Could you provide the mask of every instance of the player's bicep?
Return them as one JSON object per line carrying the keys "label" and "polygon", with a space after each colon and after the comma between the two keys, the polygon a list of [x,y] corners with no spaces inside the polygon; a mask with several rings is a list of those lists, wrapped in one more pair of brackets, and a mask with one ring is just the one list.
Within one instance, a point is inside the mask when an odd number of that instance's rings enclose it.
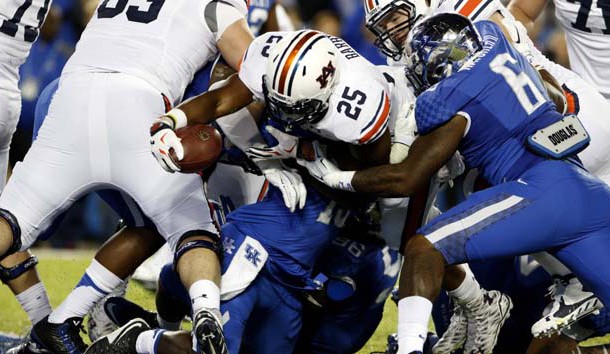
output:
{"label": "player's bicep", "polygon": [[469,123],[467,118],[461,115],[456,115],[445,123],[426,134],[422,135],[415,139],[410,149],[407,157],[401,164],[408,167],[406,173],[411,175],[413,183],[411,187],[414,192],[418,187],[428,182],[428,179],[436,173],[453,155],[457,151],[459,144],[465,133]]}
{"label": "player's bicep", "polygon": [[227,63],[235,70],[239,70],[240,63],[248,47],[252,42],[254,38],[247,25],[246,19],[241,19],[230,25],[224,32],[217,43],[218,49]]}
{"label": "player's bicep", "polygon": [[546,5],[547,0],[511,0],[507,7],[511,13],[512,13],[516,20],[520,21],[527,28],[528,32],[532,30],[534,22],[542,12]]}

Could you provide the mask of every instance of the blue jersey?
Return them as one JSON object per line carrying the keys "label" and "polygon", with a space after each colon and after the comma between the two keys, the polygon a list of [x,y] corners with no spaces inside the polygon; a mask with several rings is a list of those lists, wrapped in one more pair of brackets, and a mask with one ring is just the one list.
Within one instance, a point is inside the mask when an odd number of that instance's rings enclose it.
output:
{"label": "blue jersey", "polygon": [[545,159],[527,150],[527,138],[538,130],[558,121],[562,118],[551,101],[538,74],[525,58],[513,48],[497,25],[489,21],[481,21],[474,24],[482,39],[483,48],[456,73],[427,90],[417,98],[415,115],[419,134],[425,134],[447,122],[457,114],[464,116],[469,120],[469,127],[458,148],[469,167],[479,169],[487,180],[494,185],[507,180],[513,180],[530,167]]}

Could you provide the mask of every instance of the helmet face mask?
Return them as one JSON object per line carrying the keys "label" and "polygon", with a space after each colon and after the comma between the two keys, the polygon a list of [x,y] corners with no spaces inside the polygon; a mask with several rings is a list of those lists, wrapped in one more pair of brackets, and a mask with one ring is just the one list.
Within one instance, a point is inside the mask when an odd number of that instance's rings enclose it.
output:
{"label": "helmet face mask", "polygon": [[317,98],[294,100],[290,100],[290,98],[282,97],[268,88],[266,74],[263,78],[263,89],[268,117],[273,120],[281,124],[288,130],[292,130],[297,126],[302,127],[319,122],[327,113],[329,105],[328,100],[324,101]]}
{"label": "helmet face mask", "polygon": [[410,32],[405,51],[406,62],[408,69],[407,76],[418,92],[423,91],[456,72],[477,52],[483,48],[477,31],[468,19],[458,14],[439,14],[420,23]]}
{"label": "helmet face mask", "polygon": [[426,15],[429,9],[425,3],[425,0],[383,0],[377,1],[381,4],[369,10],[368,6],[372,3],[370,0],[365,0],[366,20],[366,27],[374,34],[376,38],[374,43],[383,53],[394,60],[398,61],[402,56],[407,35],[416,22]]}

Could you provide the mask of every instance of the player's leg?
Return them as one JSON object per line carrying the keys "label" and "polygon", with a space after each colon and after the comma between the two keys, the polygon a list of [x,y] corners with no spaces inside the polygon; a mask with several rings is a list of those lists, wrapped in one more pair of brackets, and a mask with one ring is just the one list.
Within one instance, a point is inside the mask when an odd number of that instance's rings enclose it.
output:
{"label": "player's leg", "polygon": [[[11,178],[0,197],[0,206],[3,216],[0,228],[0,243],[11,248],[10,252],[6,252],[8,248],[0,249],[2,255],[20,249],[26,249],[35,241],[41,231],[45,230],[57,216],[64,212],[74,201],[87,191],[96,187],[91,175],[90,150],[90,139],[88,123],[91,117],[80,112],[89,112],[88,103],[94,96],[99,97],[99,93],[92,93],[85,81],[79,78],[72,78],[64,87],[59,89],[46,121],[38,137],[21,163],[17,164]],[[74,336],[71,345],[78,350],[84,349],[84,345],[78,335],[78,323],[64,324]],[[38,342],[48,343],[57,342],[49,331],[44,331],[46,340]]]}
{"label": "player's leg", "polygon": [[[296,298],[294,293],[284,287],[276,281],[265,274],[260,274],[253,285],[258,289],[258,302],[247,322],[245,331],[243,335],[244,349],[247,353],[293,353],[302,324],[301,314],[302,310],[302,305],[300,300]],[[225,325],[229,336],[232,317],[235,312],[235,304],[227,311],[231,317]],[[234,333],[232,337],[238,338],[238,333]]]}
{"label": "player's leg", "polygon": [[[191,296],[195,327],[194,331],[202,333],[199,337],[202,346],[212,346],[220,353],[224,345],[221,330],[219,310],[220,300],[219,292],[220,268],[218,255],[221,249],[219,237],[211,218],[201,179],[195,174],[170,174],[164,171],[150,154],[149,129],[154,119],[166,111],[161,94],[142,81],[123,75],[116,75],[112,78],[121,89],[114,89],[110,97],[113,106],[120,110],[105,122],[112,142],[108,157],[111,162],[111,181],[134,198],[143,211],[155,224],[160,234],[164,236],[175,253],[175,267]],[[214,339],[206,334],[215,332]]]}
{"label": "player's leg", "polygon": [[18,301],[29,317],[32,324],[33,325],[50,314],[52,309],[50,304],[49,299],[43,284],[40,280],[36,271],[35,266],[39,261],[28,251],[16,253],[7,257],[0,263],[4,269],[0,269],[0,280],[6,284],[15,295]]}

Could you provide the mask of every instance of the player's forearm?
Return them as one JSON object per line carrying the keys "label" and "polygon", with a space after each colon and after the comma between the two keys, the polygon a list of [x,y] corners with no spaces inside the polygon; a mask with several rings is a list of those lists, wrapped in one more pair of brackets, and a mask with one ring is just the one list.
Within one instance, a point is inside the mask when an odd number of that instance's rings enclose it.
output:
{"label": "player's forearm", "polygon": [[188,125],[200,123],[201,124],[208,124],[216,119],[236,112],[251,103],[253,99],[252,94],[241,82],[236,73],[228,79],[224,81],[216,83],[217,87],[202,94],[184,102],[176,107],[185,114]]}
{"label": "player's forearm", "polygon": [[397,164],[391,165],[387,165],[379,166],[356,172],[353,177],[351,183],[356,192],[371,194],[382,197],[408,197],[413,195],[418,186],[424,184],[420,181],[415,180],[406,174],[402,164]]}

